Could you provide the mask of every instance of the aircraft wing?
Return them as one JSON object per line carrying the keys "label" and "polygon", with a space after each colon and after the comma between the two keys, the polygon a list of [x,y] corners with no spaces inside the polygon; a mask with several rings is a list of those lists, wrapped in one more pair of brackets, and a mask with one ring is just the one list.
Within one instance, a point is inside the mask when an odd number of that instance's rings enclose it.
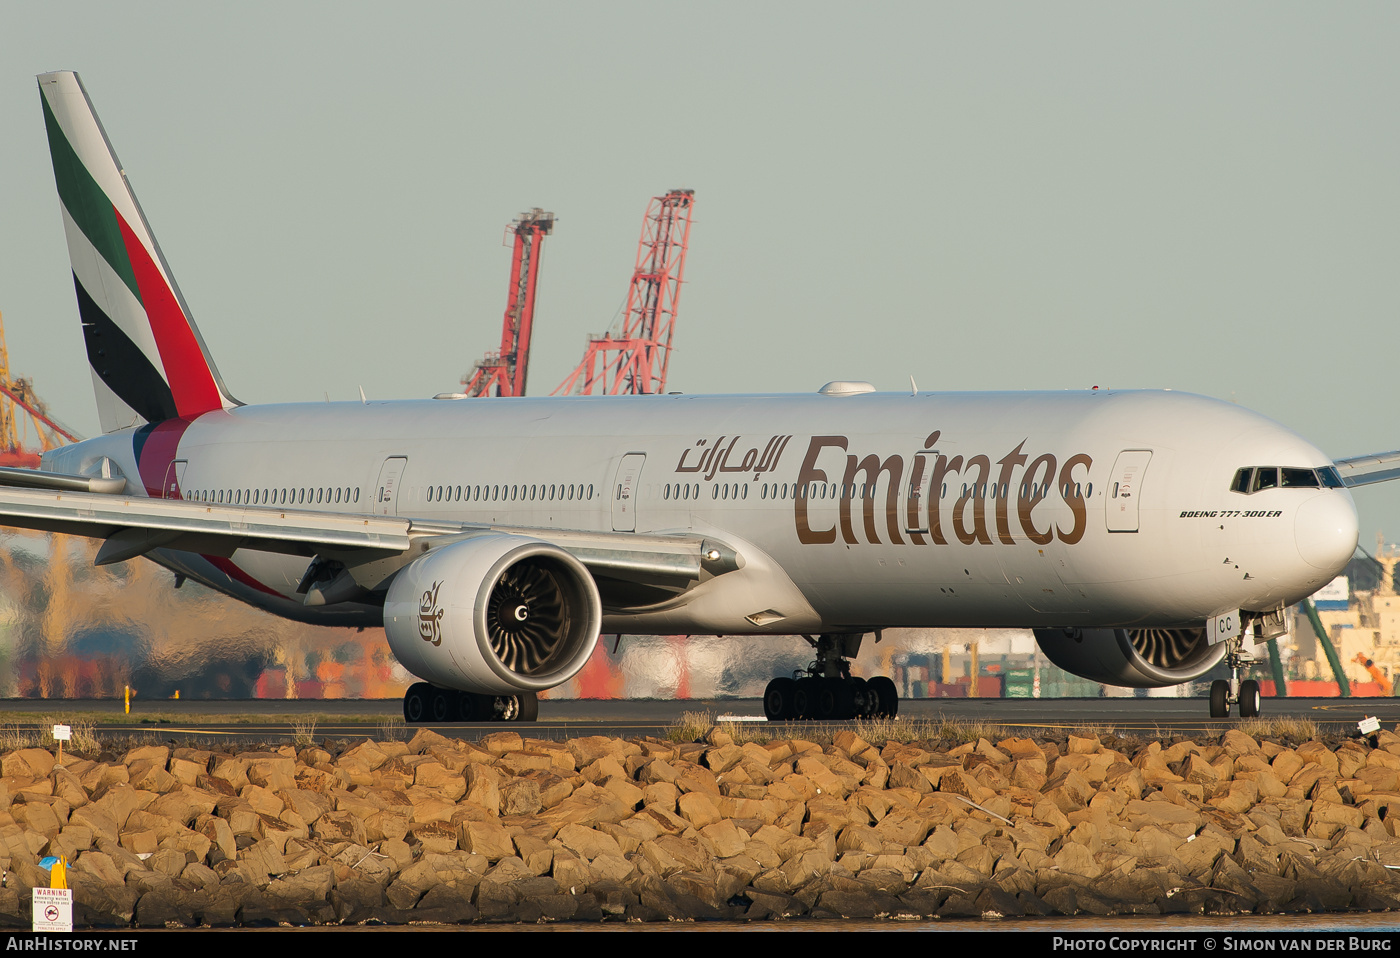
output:
{"label": "aircraft wing", "polygon": [[1334,464],[1344,484],[1349,487],[1366,485],[1400,478],[1400,450],[1337,460]]}
{"label": "aircraft wing", "polygon": [[[547,541],[574,555],[597,577],[684,591],[706,572],[716,576],[743,564],[733,550],[718,542],[693,535],[663,535],[563,530],[422,520],[388,516],[349,515],[278,507],[231,505],[72,490],[88,479],[25,471],[28,475],[15,478],[0,472],[0,525],[104,539],[95,561],[100,565],[128,560],[159,548],[226,557],[241,549],[334,559],[346,565],[365,588],[377,586],[428,546],[423,541],[468,537],[489,532],[519,535]],[[25,486],[9,485],[18,478]]]}
{"label": "aircraft wing", "polygon": [[[87,492],[5,486],[0,486],[0,521],[6,525],[108,540],[98,555],[98,564],[121,561],[158,547],[226,555],[239,548],[255,548],[263,551],[312,555],[322,547],[355,548],[402,551],[410,547],[410,521],[393,517],[365,517],[260,507],[224,505]],[[114,542],[125,544],[130,548],[107,548]]]}

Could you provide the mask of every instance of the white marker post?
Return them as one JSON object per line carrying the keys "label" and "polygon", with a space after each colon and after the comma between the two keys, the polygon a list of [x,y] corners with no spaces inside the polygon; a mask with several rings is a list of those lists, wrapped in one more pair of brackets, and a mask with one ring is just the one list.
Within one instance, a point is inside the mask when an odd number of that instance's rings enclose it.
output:
{"label": "white marker post", "polygon": [[58,742],[58,750],[56,766],[62,768],[62,752],[63,742],[71,740],[71,727],[63,724],[55,724],[52,730],[53,738]]}

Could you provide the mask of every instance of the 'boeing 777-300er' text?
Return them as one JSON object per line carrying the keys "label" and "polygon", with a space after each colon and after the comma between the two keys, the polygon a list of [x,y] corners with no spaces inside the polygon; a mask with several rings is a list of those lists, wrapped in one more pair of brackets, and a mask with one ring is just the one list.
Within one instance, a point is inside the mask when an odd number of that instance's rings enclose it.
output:
{"label": "'boeing 777-300er' text", "polygon": [[1283,610],[1339,575],[1357,546],[1357,514],[1347,486],[1400,476],[1400,452],[1335,462],[1290,430],[1232,404],[1170,391],[878,393],[865,383],[835,382],[810,395],[588,397],[243,405],[226,390],[76,73],[54,72],[38,79],[82,324],[104,435],[47,452],[38,471],[2,470],[0,523],[100,538],[99,565],[142,557],[280,616],[329,625],[383,626],[394,656],[421,680],[404,697],[408,720],[534,719],[538,693],[569,680],[589,659],[601,631],[638,634],[806,635],[816,651],[808,674],[769,683],[764,710],[773,719],[894,715],[899,703],[892,681],[849,674],[862,637],[890,627],[1030,627],[1046,656],[1074,674],[1113,685],[1150,688],[1190,681],[1226,660],[1235,678],[1213,685],[1212,715],[1259,713],[1259,684],[1238,677],[1249,646],[1283,632]]}

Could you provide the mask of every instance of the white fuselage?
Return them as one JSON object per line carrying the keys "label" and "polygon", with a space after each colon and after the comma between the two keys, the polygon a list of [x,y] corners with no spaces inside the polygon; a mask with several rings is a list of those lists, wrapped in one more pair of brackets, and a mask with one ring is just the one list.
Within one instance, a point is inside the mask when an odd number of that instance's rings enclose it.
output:
{"label": "white fuselage", "polygon": [[[246,406],[83,442],[46,455],[44,468],[72,474],[105,455],[153,494],[271,509],[279,506],[530,529],[701,534],[726,543],[746,558],[743,571],[702,583],[672,602],[609,602],[603,622],[607,631],[762,633],[852,631],[901,626],[1192,626],[1226,609],[1268,610],[1303,598],[1338,574],[1356,546],[1356,513],[1348,491],[1332,488],[1274,488],[1247,494],[1229,488],[1240,467],[1329,468],[1331,459],[1288,429],[1237,406],[1180,392],[1039,392],[459,400]],[[216,562],[188,553],[158,553],[159,561],[239,598],[285,615],[332,624],[377,622],[378,609],[354,603],[304,609],[296,592],[308,559],[243,550]]]}

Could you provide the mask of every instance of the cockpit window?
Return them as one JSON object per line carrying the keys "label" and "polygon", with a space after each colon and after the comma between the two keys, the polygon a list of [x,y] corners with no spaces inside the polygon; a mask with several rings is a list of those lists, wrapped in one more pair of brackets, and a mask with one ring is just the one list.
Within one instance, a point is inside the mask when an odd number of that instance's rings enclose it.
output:
{"label": "cockpit window", "polygon": [[1276,488],[1343,488],[1344,484],[1335,468],[1330,466],[1316,469],[1300,467],[1265,467],[1242,467],[1236,471],[1230,485],[1230,491],[1245,494],[1250,494]]}
{"label": "cockpit window", "polygon": [[1255,470],[1254,478],[1250,488],[1250,492],[1256,492],[1277,487],[1279,483],[1278,478],[1278,470],[1273,467],[1262,467]]}

